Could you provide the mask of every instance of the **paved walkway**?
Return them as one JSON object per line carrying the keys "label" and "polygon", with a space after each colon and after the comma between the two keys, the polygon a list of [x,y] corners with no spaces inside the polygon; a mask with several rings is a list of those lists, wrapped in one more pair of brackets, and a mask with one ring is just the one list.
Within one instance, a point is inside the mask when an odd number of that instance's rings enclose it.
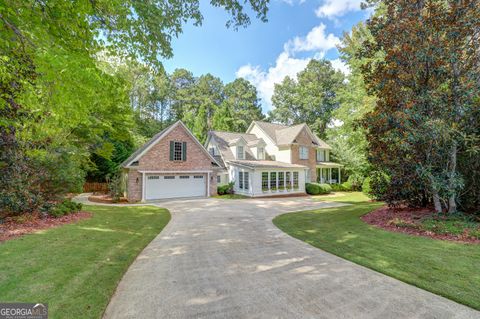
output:
{"label": "paved walkway", "polygon": [[338,203],[316,203],[307,198],[232,200],[209,199],[163,202],[155,205],[168,208],[172,214],[172,219],[160,235],[151,242],[131,266],[120,283],[105,313],[106,318],[321,318],[480,318],[480,313],[459,304],[332,255],[286,235],[274,226],[271,221],[274,216],[285,212],[342,205]]}

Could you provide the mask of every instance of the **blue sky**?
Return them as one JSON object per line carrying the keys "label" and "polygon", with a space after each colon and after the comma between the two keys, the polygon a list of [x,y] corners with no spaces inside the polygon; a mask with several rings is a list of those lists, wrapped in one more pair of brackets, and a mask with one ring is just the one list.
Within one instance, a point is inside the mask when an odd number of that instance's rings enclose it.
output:
{"label": "blue sky", "polygon": [[251,25],[246,28],[241,28],[235,31],[224,26],[229,16],[221,9],[212,7],[204,0],[201,5],[204,21],[200,28],[187,23],[180,37],[173,41],[174,58],[163,62],[167,71],[171,72],[176,68],[186,68],[198,76],[207,72],[219,77],[226,83],[240,76],[249,80],[258,88],[264,111],[271,110],[270,98],[273,91],[274,83],[280,82],[286,75],[294,76],[298,71],[302,70],[311,58],[324,57],[332,61],[333,65],[344,72],[348,72],[338,58],[338,53],[335,47],[344,32],[348,32],[352,26],[367,17],[367,12],[360,10],[360,0],[319,0],[315,1],[273,0],[270,4],[267,23],[263,23],[253,17]]}

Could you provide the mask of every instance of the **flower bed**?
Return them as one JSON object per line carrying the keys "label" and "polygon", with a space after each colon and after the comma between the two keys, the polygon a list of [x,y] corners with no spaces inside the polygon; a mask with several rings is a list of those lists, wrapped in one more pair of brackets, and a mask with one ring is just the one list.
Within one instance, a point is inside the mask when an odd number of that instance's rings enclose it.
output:
{"label": "flower bed", "polygon": [[405,208],[395,209],[387,207],[383,207],[360,217],[364,222],[386,230],[405,233],[412,235],[428,237],[436,239],[472,243],[480,243],[480,223],[473,219],[463,215],[458,215],[450,216],[437,214],[428,209],[421,209]]}

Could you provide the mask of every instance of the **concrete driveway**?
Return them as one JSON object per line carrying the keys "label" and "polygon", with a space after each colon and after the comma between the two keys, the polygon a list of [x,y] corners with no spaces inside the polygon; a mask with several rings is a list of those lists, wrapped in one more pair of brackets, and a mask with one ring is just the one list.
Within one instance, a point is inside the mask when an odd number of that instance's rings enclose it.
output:
{"label": "concrete driveway", "polygon": [[316,203],[307,198],[284,199],[238,200],[209,199],[165,202],[156,204],[171,211],[172,219],[165,229],[146,248],[131,266],[120,283],[105,313],[105,318],[348,318],[480,318],[480,313],[456,303],[332,255],[286,235],[274,226],[271,221],[274,216],[286,212],[342,205],[338,203]]}

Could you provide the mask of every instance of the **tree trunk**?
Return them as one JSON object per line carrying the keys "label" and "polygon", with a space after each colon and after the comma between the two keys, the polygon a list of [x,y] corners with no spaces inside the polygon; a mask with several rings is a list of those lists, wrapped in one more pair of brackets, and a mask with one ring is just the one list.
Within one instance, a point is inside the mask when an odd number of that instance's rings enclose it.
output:
{"label": "tree trunk", "polygon": [[442,213],[442,206],[440,200],[440,198],[437,191],[434,191],[433,195],[433,199],[435,210],[438,213]]}
{"label": "tree trunk", "polygon": [[455,186],[457,159],[457,145],[456,141],[454,141],[451,148],[450,157],[450,163],[449,186],[450,196],[448,202],[448,213],[454,213],[457,211],[456,198],[456,184]]}

